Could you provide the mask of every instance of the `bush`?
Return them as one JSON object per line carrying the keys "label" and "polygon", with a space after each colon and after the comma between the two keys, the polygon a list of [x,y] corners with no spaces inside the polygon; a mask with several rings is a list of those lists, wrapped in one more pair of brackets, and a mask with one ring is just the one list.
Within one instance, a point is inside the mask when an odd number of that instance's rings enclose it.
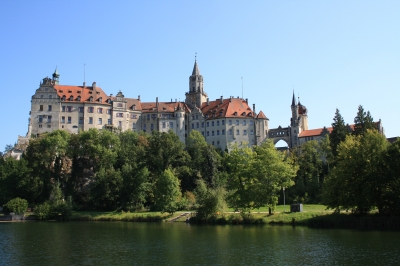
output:
{"label": "bush", "polygon": [[6,203],[4,206],[6,212],[14,212],[19,214],[23,214],[27,209],[28,208],[28,204],[27,200],[23,199],[16,197],[18,198],[15,198]]}
{"label": "bush", "polygon": [[51,206],[48,202],[45,202],[45,203],[38,205],[35,207],[34,212],[35,215],[38,220],[46,220],[46,219],[50,218],[51,212],[52,207]]}

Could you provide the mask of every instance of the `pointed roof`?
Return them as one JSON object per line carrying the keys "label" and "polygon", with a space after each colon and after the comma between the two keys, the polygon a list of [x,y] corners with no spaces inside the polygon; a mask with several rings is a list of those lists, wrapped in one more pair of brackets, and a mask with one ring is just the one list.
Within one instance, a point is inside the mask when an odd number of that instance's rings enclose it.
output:
{"label": "pointed roof", "polygon": [[257,119],[268,119],[265,114],[264,114],[261,110],[257,116]]}
{"label": "pointed roof", "polygon": [[293,92],[292,102],[291,106],[295,106],[296,105],[296,101],[294,91]]}
{"label": "pointed roof", "polygon": [[192,76],[200,75],[200,72],[198,67],[197,60],[195,60],[195,62],[194,67],[192,72]]}

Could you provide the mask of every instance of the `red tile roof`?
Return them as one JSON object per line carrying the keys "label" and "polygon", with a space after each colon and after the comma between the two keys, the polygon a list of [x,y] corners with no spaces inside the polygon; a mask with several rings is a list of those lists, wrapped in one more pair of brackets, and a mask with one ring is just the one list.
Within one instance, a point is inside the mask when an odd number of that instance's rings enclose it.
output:
{"label": "red tile roof", "polygon": [[[109,98],[100,87],[95,87],[95,89],[92,88],[94,87],[73,86],[65,85],[55,85],[54,87],[56,90],[58,95],[62,100],[65,95],[65,100],[63,101],[68,102],[68,101],[72,102],[90,102],[90,97],[93,97],[93,103],[101,104],[109,104],[107,101]],[[73,99],[72,101],[71,100],[71,95]],[[99,99],[101,99],[101,103],[100,103]],[[78,100],[80,96],[80,100],[78,101]]]}
{"label": "red tile roof", "polygon": [[257,116],[258,119],[268,119],[262,111],[261,110]]}
{"label": "red tile roof", "polygon": [[[325,128],[319,128],[317,129],[305,130],[300,133],[299,136],[300,137],[318,136],[322,134],[322,133]],[[333,129],[332,127],[329,127],[325,129],[329,132],[329,134],[331,133]],[[352,131],[354,130],[354,124],[350,125],[349,126]]]}
{"label": "red tile roof", "polygon": [[141,110],[144,112],[172,112],[176,111],[179,107],[183,109],[185,112],[189,112],[189,108],[188,107],[185,103],[179,102],[158,102],[158,108],[156,102],[141,102]]}
{"label": "red tile roof", "polygon": [[246,101],[242,99],[234,98],[229,99],[219,99],[214,101],[210,101],[207,105],[207,102],[203,103],[200,109],[207,119],[215,119],[223,117],[227,118],[242,117],[255,117],[253,112]]}

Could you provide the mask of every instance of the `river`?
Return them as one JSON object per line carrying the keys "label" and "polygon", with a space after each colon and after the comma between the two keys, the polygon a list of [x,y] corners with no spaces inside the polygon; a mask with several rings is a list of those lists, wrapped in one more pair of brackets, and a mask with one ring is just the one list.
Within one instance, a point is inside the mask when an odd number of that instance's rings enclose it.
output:
{"label": "river", "polygon": [[0,223],[0,265],[386,265],[398,265],[400,261],[400,232],[389,232],[341,230],[312,229],[304,227],[276,226],[200,226],[181,223],[87,222],[18,222],[14,223]]}

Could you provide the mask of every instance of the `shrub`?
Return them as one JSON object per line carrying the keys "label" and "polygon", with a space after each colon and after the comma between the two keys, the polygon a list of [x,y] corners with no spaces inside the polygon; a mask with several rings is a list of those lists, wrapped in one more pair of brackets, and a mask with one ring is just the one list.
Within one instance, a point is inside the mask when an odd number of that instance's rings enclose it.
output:
{"label": "shrub", "polygon": [[43,202],[45,203],[36,206],[34,210],[34,213],[37,219],[40,220],[44,220],[49,218],[51,214],[51,205],[47,202]]}
{"label": "shrub", "polygon": [[6,213],[7,212],[13,212],[17,213],[22,214],[27,210],[28,206],[28,204],[27,200],[23,199],[17,197],[11,200],[4,205]]}

